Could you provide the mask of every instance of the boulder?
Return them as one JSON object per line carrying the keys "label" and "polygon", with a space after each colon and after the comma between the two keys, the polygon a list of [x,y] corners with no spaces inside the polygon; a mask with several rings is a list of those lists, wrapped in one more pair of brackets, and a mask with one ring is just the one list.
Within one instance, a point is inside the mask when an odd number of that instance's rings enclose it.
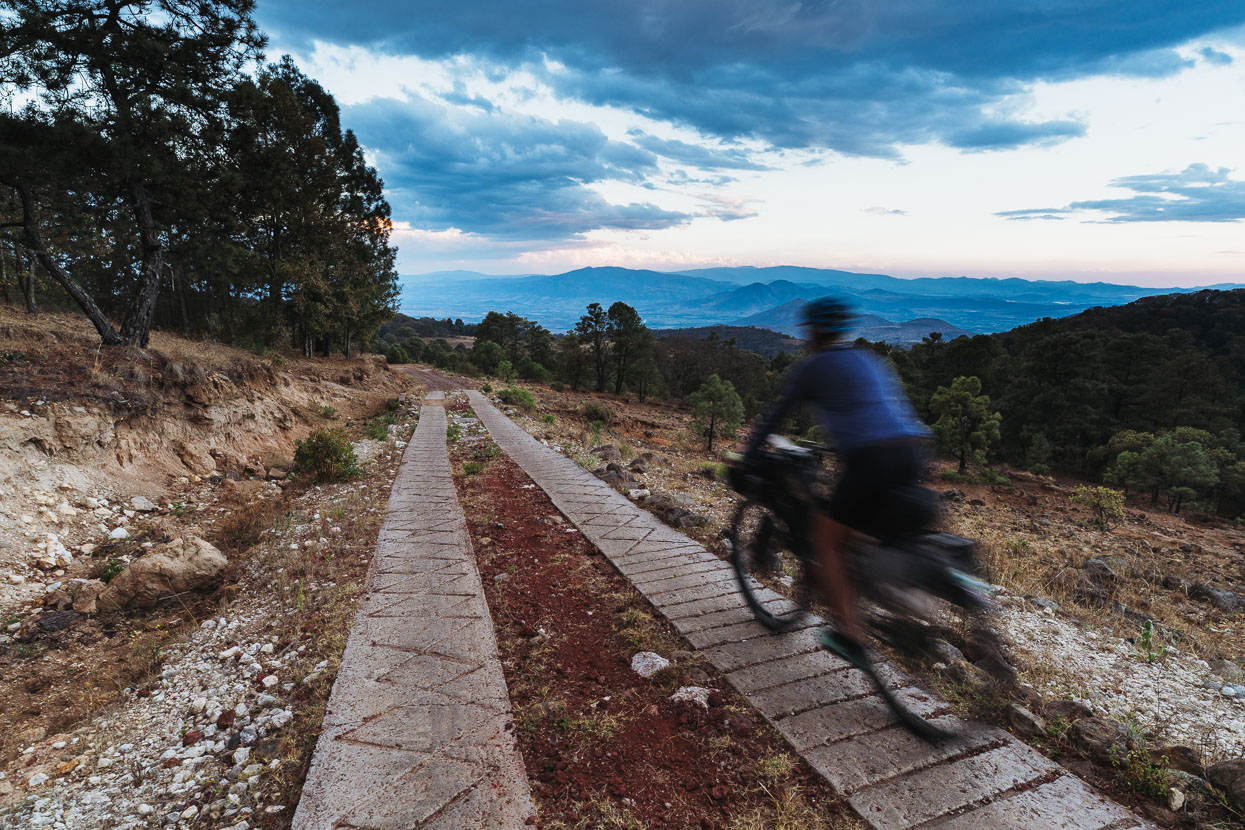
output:
{"label": "boulder", "polygon": [[157,505],[145,496],[135,496],[131,501],[131,505],[134,510],[141,512],[153,512],[158,509]]}
{"label": "boulder", "polygon": [[1045,733],[1047,727],[1045,721],[1028,709],[1012,703],[1007,710],[1007,718],[1010,725],[1023,737],[1030,738]]}
{"label": "boulder", "polygon": [[617,446],[610,444],[595,447],[590,454],[597,456],[603,460],[609,462],[620,462],[622,459],[621,453]]}
{"label": "boulder", "polygon": [[1245,678],[1245,674],[1237,664],[1229,660],[1220,659],[1209,661],[1209,670],[1224,681],[1238,682]]}
{"label": "boulder", "polygon": [[209,476],[217,473],[216,461],[204,446],[187,441],[180,441],[173,445],[174,452],[191,473],[201,476]]}
{"label": "boulder", "polygon": [[1211,765],[1207,770],[1207,777],[1212,784],[1224,791],[1238,807],[1245,807],[1245,758],[1236,758]]}
{"label": "boulder", "polygon": [[200,538],[191,536],[158,546],[132,563],[112,580],[98,597],[97,608],[105,612],[117,611],[127,607],[144,608],[153,606],[159,598],[191,590],[198,590],[211,586],[217,581],[227,565],[227,559],[218,549]]}
{"label": "boulder", "polygon": [[264,482],[257,480],[247,480],[241,481],[225,477],[221,482],[219,490],[222,497],[241,503],[247,503],[257,498],[264,488]]}
{"label": "boulder", "polygon": [[1119,578],[1118,574],[1102,559],[1095,558],[1087,561],[1081,568],[1081,574],[1093,585],[1100,588],[1112,586],[1118,582]]}
{"label": "boulder", "polygon": [[1231,613],[1245,607],[1245,598],[1231,591],[1207,584],[1202,584],[1191,587],[1190,596],[1209,603],[1219,610]]}
{"label": "boulder", "polygon": [[967,497],[963,490],[956,488],[948,488],[950,489],[943,490],[940,497],[944,501],[958,502],[965,501]]}
{"label": "boulder", "polygon": [[97,600],[106,588],[106,584],[96,578],[84,582],[79,588],[73,598],[73,609],[81,613],[92,615],[98,612]]}
{"label": "boulder", "polygon": [[1070,723],[1093,717],[1092,711],[1086,706],[1078,701],[1072,700],[1058,700],[1048,703],[1044,708],[1044,714],[1050,718],[1057,718],[1062,717]]}
{"label": "boulder", "polygon": [[1123,753],[1127,748],[1126,736],[1120,724],[1092,717],[1075,722],[1070,731],[1072,737],[1093,755],[1103,759],[1110,759],[1113,753]]}
{"label": "boulder", "polygon": [[1195,749],[1185,746],[1177,745],[1149,749],[1151,761],[1154,765],[1195,775],[1203,775],[1204,769],[1201,758]]}
{"label": "boulder", "polygon": [[636,473],[643,474],[647,472],[649,467],[648,461],[641,457],[637,457],[631,461],[628,467],[629,470]]}

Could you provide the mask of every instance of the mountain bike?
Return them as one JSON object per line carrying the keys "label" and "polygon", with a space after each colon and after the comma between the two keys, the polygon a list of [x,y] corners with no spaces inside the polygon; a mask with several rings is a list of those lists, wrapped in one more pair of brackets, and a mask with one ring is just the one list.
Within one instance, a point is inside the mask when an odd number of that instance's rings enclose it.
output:
{"label": "mountain bike", "polygon": [[[911,656],[932,654],[927,622],[939,600],[957,607],[991,638],[983,613],[993,606],[986,584],[976,578],[974,543],[957,535],[927,531],[939,512],[936,494],[916,486],[893,490],[883,511],[886,525],[858,536],[845,555],[859,593],[872,607],[865,618],[874,637]],[[774,632],[788,632],[802,623],[819,596],[814,571],[818,566],[809,535],[812,516],[824,500],[826,488],[819,475],[821,459],[832,451],[826,446],[807,443],[799,445],[773,435],[755,463],[746,465],[736,456],[729,469],[732,487],[744,497],[729,530],[731,558],[743,596],[758,621]],[[862,669],[900,721],[915,734],[934,742],[952,734],[911,711],[893,692],[868,659]]]}

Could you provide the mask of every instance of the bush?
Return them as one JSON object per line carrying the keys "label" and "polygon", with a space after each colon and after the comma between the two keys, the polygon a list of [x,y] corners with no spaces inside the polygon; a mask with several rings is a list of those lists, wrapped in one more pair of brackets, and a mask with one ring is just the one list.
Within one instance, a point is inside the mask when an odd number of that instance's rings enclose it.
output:
{"label": "bush", "polygon": [[486,382],[482,386],[481,392],[486,395],[493,393],[493,388],[491,384]]}
{"label": "bush", "polygon": [[465,475],[475,475],[481,473],[484,469],[485,465],[481,462],[470,461],[463,463],[463,471]]}
{"label": "bush", "polygon": [[552,425],[556,423],[556,417],[552,414],[547,413],[541,416],[542,422],[549,425]]}
{"label": "bush", "polygon": [[511,387],[498,392],[498,397],[503,403],[511,405],[517,406],[526,411],[529,411],[535,408],[535,402],[531,394],[527,390]]}
{"label": "bush", "polygon": [[350,443],[340,432],[333,430],[319,430],[310,434],[306,439],[296,442],[294,458],[294,473],[301,477],[305,477],[314,482],[341,481],[356,477],[360,472],[353,448]]}
{"label": "bush", "polygon": [[1123,505],[1124,501],[1123,493],[1108,487],[1096,486],[1078,486],[1070,497],[1071,501],[1084,505],[1091,510],[1095,524],[1102,530],[1109,530],[1113,524],[1118,524],[1124,517]]}
{"label": "bush", "polygon": [[407,364],[411,363],[410,355],[399,345],[392,345],[385,354],[387,364]]}
{"label": "bush", "polygon": [[554,381],[551,385],[551,390],[555,392],[562,392],[565,388],[563,384],[559,381]]}
{"label": "bush", "polygon": [[599,421],[603,425],[610,425],[613,421],[613,412],[609,407],[602,403],[590,400],[583,405],[581,409],[581,413],[586,420],[590,422]]}

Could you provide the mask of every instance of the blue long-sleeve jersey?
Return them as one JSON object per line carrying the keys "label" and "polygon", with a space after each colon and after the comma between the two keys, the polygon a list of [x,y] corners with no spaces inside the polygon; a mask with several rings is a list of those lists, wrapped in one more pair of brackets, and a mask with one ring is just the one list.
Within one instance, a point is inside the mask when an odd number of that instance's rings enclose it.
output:
{"label": "blue long-sleeve jersey", "polygon": [[907,438],[924,438],[932,434],[912,408],[895,373],[885,361],[870,350],[840,344],[809,356],[791,369],[777,401],[752,435],[748,450],[755,451],[768,435],[778,430],[786,416],[797,406],[806,403],[812,406],[838,452],[845,455],[866,446]]}

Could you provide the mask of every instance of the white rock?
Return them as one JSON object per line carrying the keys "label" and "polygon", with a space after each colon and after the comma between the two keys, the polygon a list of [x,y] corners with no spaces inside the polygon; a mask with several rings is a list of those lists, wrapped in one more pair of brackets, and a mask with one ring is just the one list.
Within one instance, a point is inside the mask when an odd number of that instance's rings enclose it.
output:
{"label": "white rock", "polygon": [[642,677],[649,678],[670,666],[670,661],[653,652],[639,652],[631,659],[631,668]]}
{"label": "white rock", "polygon": [[155,813],[155,809],[150,804],[142,803],[135,809],[139,816],[149,816]]}
{"label": "white rock", "polygon": [[129,531],[124,527],[119,526],[113,529],[109,534],[109,538],[115,540],[120,540],[128,538],[130,535]]}
{"label": "white rock", "polygon": [[670,700],[676,702],[685,702],[692,703],[706,709],[708,708],[708,700],[709,696],[714,690],[702,687],[694,686],[685,686],[678,689],[675,693],[671,695]]}
{"label": "white rock", "polygon": [[245,765],[249,758],[251,753],[250,747],[243,746],[236,749],[234,752],[232,757],[235,764],[240,765]]}
{"label": "white rock", "polygon": [[193,818],[199,814],[199,808],[195,805],[191,805],[181,812],[180,818],[184,820],[188,820]]}
{"label": "white rock", "polygon": [[278,683],[279,681],[278,677],[274,674],[268,674],[262,678],[261,683],[265,688],[270,689]]}
{"label": "white rock", "polygon": [[190,708],[193,713],[197,714],[201,713],[206,709],[207,701],[205,697],[199,697],[194,700]]}

